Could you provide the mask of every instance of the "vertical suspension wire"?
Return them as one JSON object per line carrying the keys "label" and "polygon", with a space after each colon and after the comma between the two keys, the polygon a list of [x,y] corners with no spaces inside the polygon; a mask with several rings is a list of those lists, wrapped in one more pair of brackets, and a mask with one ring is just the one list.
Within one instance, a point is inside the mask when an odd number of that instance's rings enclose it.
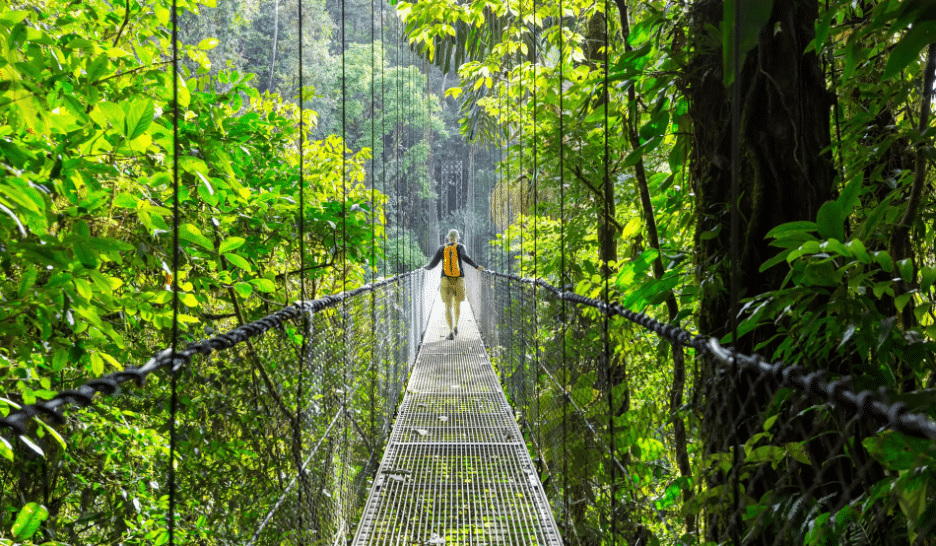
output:
{"label": "vertical suspension wire", "polygon": [[[504,177],[501,185],[502,193],[505,197],[506,212],[505,217],[505,232],[503,250],[507,274],[512,274],[511,246],[512,210],[511,172],[510,129],[511,121],[509,104],[511,99],[512,57],[508,52],[506,76],[503,83],[503,90],[500,96],[500,115],[504,117],[502,156],[501,164],[504,171]],[[514,306],[511,282],[506,282],[507,306],[508,330],[510,334],[508,338],[509,348],[508,354],[515,354],[516,332],[514,321]],[[508,13],[510,9],[510,0],[507,3]],[[506,151],[506,160],[502,157]]]}
{"label": "vertical suspension wire", "polygon": [[[537,85],[538,45],[536,17],[537,11],[537,0],[532,0],[533,28],[531,32],[532,52],[532,140],[533,144],[532,157],[533,215],[533,264],[532,277],[538,280],[538,177],[537,102]],[[541,413],[539,384],[540,350],[538,330],[538,286],[535,282],[532,287],[533,293],[533,310],[532,317],[535,348],[534,355],[534,378],[533,382],[537,421],[539,423]],[[538,446],[542,445],[541,426],[533,426],[533,432],[536,436],[536,442]],[[545,464],[543,457],[544,453],[542,447],[538,447],[540,460]]]}
{"label": "vertical suspension wire", "polygon": [[[431,104],[429,66],[427,58],[424,62],[426,81],[426,117],[424,133],[426,140],[426,156],[424,168],[426,184],[431,188],[430,164],[431,148]],[[431,231],[432,222],[431,215],[437,212],[434,210],[426,209],[427,213],[426,219],[427,239],[427,248],[431,249],[433,242],[433,235]]]}
{"label": "vertical suspension wire", "polygon": [[[376,250],[377,235],[376,230],[376,156],[374,152],[376,143],[376,95],[375,86],[376,82],[375,27],[375,0],[370,0],[371,36],[371,164],[370,175],[371,185],[370,200],[371,250],[370,278],[373,280],[377,273]],[[370,405],[370,441],[375,443],[376,409],[377,367],[378,363],[376,328],[376,290],[371,290],[371,297],[371,373],[370,384],[371,388]]]}
{"label": "vertical suspension wire", "polygon": [[[616,499],[615,483],[616,479],[614,459],[616,458],[615,451],[615,406],[613,398],[613,379],[610,344],[609,322],[611,317],[605,311],[602,322],[602,332],[605,370],[608,393],[608,423],[610,454],[613,460],[609,462],[610,474],[610,485],[609,489],[610,499],[610,524],[611,546],[616,545],[616,519],[615,515]],[[610,184],[609,124],[609,110],[611,97],[609,83],[610,49],[610,31],[609,0],[604,0],[604,53],[603,82],[604,91],[603,136],[603,160],[604,180],[605,188]],[[604,264],[605,268],[603,297],[606,307],[610,302],[609,280],[611,273],[610,264]],[[611,203],[605,202],[605,229],[609,229],[611,221]]]}
{"label": "vertical suspension wire", "polygon": [[[565,254],[564,211],[565,207],[564,192],[564,98],[563,86],[564,78],[564,53],[565,43],[563,27],[564,10],[563,1],[559,0],[558,5],[559,14],[558,18],[559,30],[559,57],[558,61],[559,69],[558,89],[559,99],[559,137],[558,141],[559,149],[560,215],[559,219],[560,231],[560,264],[559,285],[561,290],[565,292]],[[569,522],[568,460],[568,414],[569,394],[565,391],[563,398],[562,438],[563,450],[563,512],[566,516],[568,526]],[[560,302],[561,308],[560,322],[561,350],[560,356],[563,373],[563,383],[568,382],[568,371],[566,363],[566,301],[563,297]]]}
{"label": "vertical suspension wire", "polygon": [[[347,291],[347,277],[349,264],[348,255],[347,232],[347,209],[348,179],[347,156],[348,151],[347,140],[347,115],[346,111],[347,97],[346,64],[346,23],[345,0],[341,0],[341,117],[342,145],[341,168],[342,184],[341,197],[342,225],[341,232],[342,242],[341,246],[342,258],[341,284],[343,293]],[[349,337],[348,328],[349,324],[348,315],[347,299],[343,297],[341,302],[342,328],[342,384],[341,389],[342,399],[340,411],[344,414],[342,420],[349,420],[348,409],[348,394],[349,390],[348,375],[348,368],[350,364]],[[342,456],[340,463],[339,480],[339,502],[345,502],[345,476],[347,464],[344,458],[348,455],[349,445],[349,428],[346,424],[342,429],[343,433]],[[343,519],[345,514],[343,510],[340,515],[342,528],[346,523]]]}
{"label": "vertical suspension wire", "polygon": [[[304,239],[305,241],[305,210],[304,149],[305,141],[304,106],[303,34],[304,30],[303,19],[303,5],[302,0],[298,0],[297,6],[298,12],[298,72],[299,90],[298,97],[299,119],[299,139],[298,143],[299,161],[299,208],[298,215],[299,243],[299,262],[300,300],[306,301],[305,279],[306,269]],[[304,379],[305,360],[311,326],[308,313],[303,312],[303,331],[298,359],[299,372],[297,383],[296,408],[294,434],[294,446],[298,451],[295,461],[302,461],[302,422]],[[301,545],[304,539],[303,528],[303,488],[301,482],[297,487],[298,536]],[[297,472],[301,472],[301,468],[297,468]]]}
{"label": "vertical suspension wire", "polygon": [[401,196],[402,192],[401,181],[401,171],[400,166],[401,162],[400,151],[402,144],[403,119],[402,102],[403,91],[402,84],[403,75],[402,48],[402,27],[398,17],[395,26],[397,32],[396,57],[397,79],[393,82],[396,95],[396,126],[394,130],[394,159],[395,175],[394,179],[395,199],[395,208],[394,212],[397,231],[396,243],[396,273],[402,273],[401,239],[403,234]]}
{"label": "vertical suspension wire", "polygon": [[[734,76],[732,84],[731,115],[731,129],[732,133],[731,150],[731,196],[730,219],[731,228],[730,237],[731,268],[730,275],[730,306],[731,312],[730,321],[732,346],[737,349],[739,278],[739,267],[738,260],[740,243],[739,239],[740,221],[739,201],[740,195],[739,183],[740,153],[740,102],[741,98],[740,47],[739,43],[740,27],[740,2],[734,1],[734,18],[732,48],[732,61]],[[734,513],[730,527],[732,531],[732,538],[736,544],[740,544],[741,517],[739,492],[740,456],[738,445],[738,429],[733,427],[733,450],[732,477]],[[732,377],[738,377],[738,364],[732,356]]]}
{"label": "vertical suspension wire", "polygon": [[382,277],[386,277],[387,273],[386,269],[388,264],[387,256],[388,236],[386,208],[389,203],[386,188],[386,163],[387,159],[385,138],[386,132],[386,119],[387,115],[386,100],[386,75],[385,71],[386,63],[386,51],[384,35],[384,6],[385,2],[381,0],[380,5],[380,34],[381,38],[380,61],[381,104],[381,191],[384,197],[384,222],[382,252],[383,256],[382,265]]}
{"label": "vertical suspension wire", "polygon": [[168,536],[170,546],[175,546],[175,516],[177,492],[175,474],[177,398],[176,352],[178,347],[179,329],[179,298],[178,294],[179,248],[180,211],[179,204],[179,157],[180,153],[178,87],[179,89],[178,12],[178,0],[172,0],[172,37],[173,147],[172,179],[173,197],[172,264],[172,316],[171,347],[173,358],[170,370],[170,403],[169,438],[170,442],[168,478],[169,485]]}

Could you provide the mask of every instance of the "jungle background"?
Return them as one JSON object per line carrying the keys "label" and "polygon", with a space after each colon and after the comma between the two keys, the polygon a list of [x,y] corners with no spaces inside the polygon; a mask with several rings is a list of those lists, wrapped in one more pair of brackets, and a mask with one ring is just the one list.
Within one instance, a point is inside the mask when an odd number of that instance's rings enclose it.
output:
{"label": "jungle background", "polygon": [[[418,1],[387,4],[355,0],[303,0],[301,90],[296,0],[179,0],[182,73],[178,76],[183,266],[179,272],[184,338],[195,339],[256,319],[298,298],[301,275],[313,297],[424,265],[448,227],[461,229],[471,254],[487,266],[571,285],[581,294],[607,297],[698,332],[731,342],[730,268],[731,84],[737,79],[741,94],[738,349],[852,379],[858,389],[883,389],[936,417],[936,198],[931,98],[936,70],[936,7],[920,0],[764,0],[744,3],[737,37],[731,30],[731,0]],[[87,378],[145,360],[167,343],[171,325],[172,96],[170,3],[164,0],[0,2],[0,413],[53,395]],[[156,379],[147,388],[104,399],[53,427],[37,420],[30,444],[0,436],[0,544],[164,544],[166,503],[159,459],[168,450],[164,414],[167,382]],[[614,363],[635,380],[619,391],[618,448],[660,496],[647,501],[679,525],[674,535],[654,521],[647,506],[631,507],[620,540],[712,544],[720,500],[706,493],[717,476],[718,458],[733,441],[717,413],[764,410],[733,406],[715,394],[734,387],[709,362],[630,329],[613,327]],[[785,544],[874,543],[877,532],[907,544],[933,544],[936,452],[931,444],[868,430],[849,449],[875,462],[867,481],[853,491],[846,515],[814,502]],[[228,401],[229,419],[243,425],[216,431],[210,442],[191,437],[178,464],[200,474],[226,471],[217,461],[256,456],[244,442],[253,408]],[[206,511],[190,528],[190,543],[231,544],[257,515],[231,509]],[[757,450],[769,427],[756,424],[741,433],[746,462],[773,465],[823,456],[821,447]],[[797,499],[779,501],[767,483],[748,483],[746,514],[784,513]],[[296,238],[301,142],[307,254],[301,261]],[[570,520],[576,535],[600,544],[602,523],[585,513]],[[194,384],[185,404],[218,396]],[[743,58],[735,75],[728,54],[735,39]],[[874,528],[870,514],[884,511],[890,525]],[[593,501],[602,497],[586,487],[574,493]]]}

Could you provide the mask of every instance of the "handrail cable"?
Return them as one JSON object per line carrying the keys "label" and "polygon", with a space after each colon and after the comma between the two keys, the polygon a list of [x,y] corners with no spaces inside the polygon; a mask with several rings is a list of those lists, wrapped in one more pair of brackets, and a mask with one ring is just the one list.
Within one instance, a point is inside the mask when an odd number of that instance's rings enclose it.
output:
{"label": "handrail cable", "polygon": [[196,354],[206,355],[228,349],[274,329],[280,329],[286,321],[300,317],[304,313],[314,314],[338,306],[341,302],[420,273],[419,269],[376,281],[348,291],[308,301],[299,301],[264,317],[204,340],[193,342],[180,351],[173,351],[171,347],[158,352],[141,367],[130,367],[89,380],[75,389],[61,391],[48,400],[22,406],[0,420],[0,426],[9,428],[18,436],[27,434],[26,422],[32,417],[48,417],[53,423],[60,424],[65,421],[59,411],[72,404],[83,408],[93,403],[93,398],[97,393],[114,394],[121,385],[132,380],[139,387],[144,386],[147,376],[160,369],[170,367],[177,370],[189,364]]}
{"label": "handrail cable", "polygon": [[851,388],[851,377],[847,376],[831,381],[826,381],[824,371],[806,372],[800,365],[789,365],[779,360],[772,363],[757,354],[750,355],[744,354],[731,347],[725,347],[716,339],[693,333],[679,326],[661,322],[643,313],[629,310],[617,303],[606,304],[600,300],[561,290],[541,278],[525,278],[485,269],[480,273],[527,284],[534,284],[549,291],[559,300],[597,309],[602,314],[619,316],[644,328],[671,342],[709,355],[730,368],[736,366],[739,371],[753,372],[769,379],[780,388],[794,389],[822,399],[827,402],[842,406],[857,413],[860,417],[873,419],[885,428],[889,428],[910,436],[936,440],[936,423],[923,415],[909,412],[906,404],[902,401],[890,402],[883,390],[854,392]]}

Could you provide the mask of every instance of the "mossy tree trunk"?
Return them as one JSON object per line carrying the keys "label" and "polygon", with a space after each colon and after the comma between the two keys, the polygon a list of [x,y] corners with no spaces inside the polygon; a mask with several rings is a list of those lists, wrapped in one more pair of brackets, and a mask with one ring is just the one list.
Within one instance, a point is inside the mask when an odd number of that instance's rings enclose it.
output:
{"label": "mossy tree trunk", "polygon": [[[774,226],[791,221],[814,221],[819,207],[833,196],[834,169],[831,154],[822,152],[830,145],[830,113],[832,100],[815,53],[803,53],[813,37],[818,11],[818,0],[774,0],[769,20],[760,31],[756,46],[741,59],[740,80],[740,217],[738,269],[739,299],[778,289],[787,273],[781,266],[759,272],[760,265],[777,253],[764,237]],[[729,297],[731,263],[730,214],[732,167],[731,87],[724,85],[721,44],[714,41],[706,26],[720,27],[724,8],[722,0],[698,0],[691,6],[690,44],[692,52],[686,80],[694,128],[690,172],[696,200],[696,269],[701,292],[699,330],[718,339],[730,332],[732,304]],[[765,397],[755,395],[748,382],[715,373],[715,362],[700,362],[698,400],[703,406],[702,436],[706,453],[726,452],[745,441],[753,431]],[[733,517],[734,505],[726,513],[712,514],[706,527],[712,540],[728,539],[741,533],[731,526],[741,519]],[[741,339],[736,347],[747,354],[773,333],[755,331]],[[757,492],[749,488],[747,494],[757,499]],[[703,239],[705,232],[716,236]]]}

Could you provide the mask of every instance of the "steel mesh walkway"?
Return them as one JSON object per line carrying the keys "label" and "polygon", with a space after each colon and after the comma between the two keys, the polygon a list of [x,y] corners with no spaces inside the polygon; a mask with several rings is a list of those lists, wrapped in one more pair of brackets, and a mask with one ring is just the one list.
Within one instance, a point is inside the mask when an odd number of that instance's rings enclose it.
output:
{"label": "steel mesh walkway", "polygon": [[353,545],[465,544],[488,545],[558,545],[562,543],[547,500],[515,420],[487,354],[467,301],[463,303],[458,335],[454,341],[444,339],[448,333],[441,301],[437,299],[399,411],[355,538]]}

